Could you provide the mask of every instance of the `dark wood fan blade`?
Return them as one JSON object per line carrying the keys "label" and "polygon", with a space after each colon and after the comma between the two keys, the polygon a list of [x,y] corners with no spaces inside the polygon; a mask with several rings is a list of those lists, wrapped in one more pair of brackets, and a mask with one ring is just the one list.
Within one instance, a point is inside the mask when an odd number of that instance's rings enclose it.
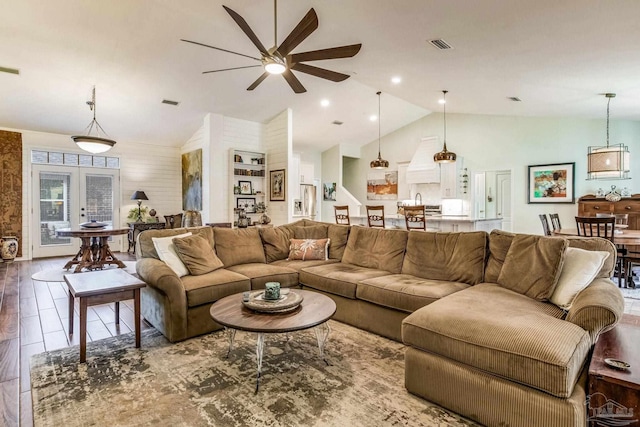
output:
{"label": "dark wood fan blade", "polygon": [[254,65],[252,66],[246,66],[229,68],[223,69],[213,70],[202,72],[202,74],[213,73],[225,71],[242,69],[249,68],[262,67],[262,65]]}
{"label": "dark wood fan blade", "polygon": [[325,79],[335,82],[339,82],[345,80],[350,77],[349,75],[329,70],[300,63],[295,63],[291,68],[294,70],[308,74]]}
{"label": "dark wood fan blade", "polygon": [[263,81],[269,76],[269,73],[268,72],[264,72],[258,79],[247,88],[247,91],[251,91],[253,90]]}
{"label": "dark wood fan blade", "polygon": [[352,45],[330,48],[312,51],[298,53],[290,55],[290,62],[295,63],[308,61],[312,61],[330,59],[346,58],[355,56],[360,51],[362,44],[356,44]]}
{"label": "dark wood fan blade", "polygon": [[287,55],[314,31],[318,28],[318,19],[315,11],[312,7],[294,29],[280,45],[277,50],[283,58]]}
{"label": "dark wood fan blade", "polygon": [[269,56],[269,53],[255,34],[244,19],[237,13],[231,9],[226,6],[223,6],[224,8],[230,15],[242,30],[249,38],[263,55]]}
{"label": "dark wood fan blade", "polygon": [[217,47],[189,40],[184,39],[180,39],[181,41],[198,45],[229,53],[249,58],[259,61],[261,61],[261,59],[240,53]]}
{"label": "dark wood fan blade", "polygon": [[287,69],[282,75],[288,83],[294,92],[298,94],[306,92],[306,90],[299,80],[297,78],[291,71],[292,70]]}

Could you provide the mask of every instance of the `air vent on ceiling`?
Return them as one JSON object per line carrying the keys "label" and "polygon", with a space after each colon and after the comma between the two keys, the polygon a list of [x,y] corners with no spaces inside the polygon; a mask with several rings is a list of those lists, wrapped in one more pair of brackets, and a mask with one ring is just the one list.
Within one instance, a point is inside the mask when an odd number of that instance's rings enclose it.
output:
{"label": "air vent on ceiling", "polygon": [[446,40],[440,39],[435,39],[429,41],[432,45],[438,49],[443,50],[451,49],[454,48],[445,41]]}
{"label": "air vent on ceiling", "polygon": [[338,120],[334,120],[332,123],[332,124],[337,125],[342,125],[343,123],[343,122]]}
{"label": "air vent on ceiling", "polygon": [[165,104],[176,106],[180,103],[179,102],[165,99],[164,100],[163,98],[162,103]]}
{"label": "air vent on ceiling", "polygon": [[520,98],[516,97],[509,97],[507,98],[515,102],[521,102],[522,100]]}
{"label": "air vent on ceiling", "polygon": [[19,75],[20,73],[19,69],[10,68],[6,67],[1,67],[0,65],[0,72],[3,72],[12,74]]}

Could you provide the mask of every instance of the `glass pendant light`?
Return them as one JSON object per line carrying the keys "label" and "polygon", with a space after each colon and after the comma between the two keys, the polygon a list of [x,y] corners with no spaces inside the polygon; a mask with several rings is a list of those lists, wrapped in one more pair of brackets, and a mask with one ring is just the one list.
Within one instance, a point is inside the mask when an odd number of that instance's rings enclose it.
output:
{"label": "glass pendant light", "polygon": [[446,96],[447,90],[443,90],[443,108],[444,130],[444,139],[443,150],[435,154],[434,155],[434,161],[437,163],[451,163],[455,162],[457,157],[455,153],[447,150],[446,141]]}
{"label": "glass pendant light", "polygon": [[389,167],[389,161],[382,159],[380,150],[381,142],[381,128],[380,121],[381,123],[380,108],[380,98],[381,92],[379,91],[377,92],[378,98],[378,149],[379,147],[378,154],[378,158],[370,162],[370,168],[375,169],[385,169]]}

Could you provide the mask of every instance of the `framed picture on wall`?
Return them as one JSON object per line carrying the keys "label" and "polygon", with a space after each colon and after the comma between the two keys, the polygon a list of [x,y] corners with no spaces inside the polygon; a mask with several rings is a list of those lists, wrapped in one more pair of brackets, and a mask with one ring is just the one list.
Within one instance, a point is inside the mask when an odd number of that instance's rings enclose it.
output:
{"label": "framed picture on wall", "polygon": [[251,181],[239,181],[240,193],[242,195],[251,195],[252,193],[252,185]]}
{"label": "framed picture on wall", "polygon": [[528,166],[528,203],[575,203],[575,163],[559,163],[555,164],[537,165]]}
{"label": "framed picture on wall", "polygon": [[285,177],[285,169],[281,169],[277,170],[270,170],[270,201],[285,201],[286,199],[285,189],[286,185]]}

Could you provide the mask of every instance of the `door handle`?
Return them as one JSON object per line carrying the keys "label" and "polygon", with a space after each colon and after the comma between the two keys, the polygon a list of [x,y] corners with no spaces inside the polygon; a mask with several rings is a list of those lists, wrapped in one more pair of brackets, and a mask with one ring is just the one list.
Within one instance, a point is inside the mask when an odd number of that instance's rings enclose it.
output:
{"label": "door handle", "polygon": [[84,217],[85,217],[85,214],[83,213],[79,216]]}

